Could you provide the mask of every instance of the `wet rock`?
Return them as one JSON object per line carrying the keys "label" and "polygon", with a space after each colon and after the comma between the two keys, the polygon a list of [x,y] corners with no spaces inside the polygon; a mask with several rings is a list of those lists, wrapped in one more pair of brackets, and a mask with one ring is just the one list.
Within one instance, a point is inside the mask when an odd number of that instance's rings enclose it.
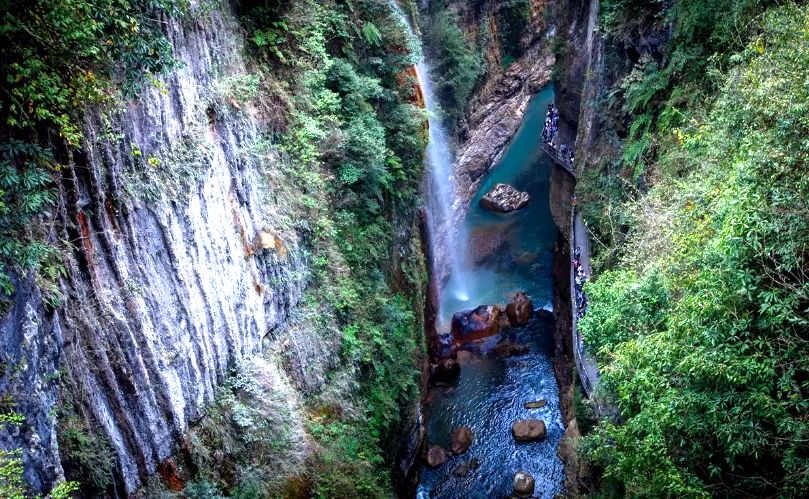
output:
{"label": "wet rock", "polygon": [[508,184],[498,184],[480,200],[480,205],[488,210],[499,213],[509,213],[520,209],[526,206],[530,201],[530,196],[525,192],[520,191]]}
{"label": "wet rock", "polygon": [[532,497],[535,489],[535,479],[529,474],[523,471],[519,471],[514,474],[513,481],[513,496],[520,498],[528,498]]}
{"label": "wet rock", "polygon": [[547,401],[543,399],[535,401],[533,401],[524,403],[524,408],[527,409],[536,409],[544,407],[547,405]]}
{"label": "wet rock", "polygon": [[454,313],[452,320],[452,333],[455,339],[459,341],[471,341],[495,335],[499,332],[500,325],[499,322],[501,311],[496,305],[481,305],[475,309]]}
{"label": "wet rock", "polygon": [[500,344],[495,347],[494,352],[498,355],[504,357],[518,356],[527,354],[529,350],[529,346],[518,344],[511,342],[505,342]]}
{"label": "wet rock", "polygon": [[430,366],[430,382],[437,385],[440,383],[447,384],[458,378],[460,371],[460,365],[455,359],[449,358],[438,360],[438,362]]}
{"label": "wet rock", "polygon": [[467,451],[471,445],[473,438],[473,433],[470,427],[466,426],[462,426],[453,431],[451,437],[451,449],[454,454],[461,454]]}
{"label": "wet rock", "polygon": [[527,325],[533,314],[533,304],[532,302],[525,293],[520,292],[516,295],[514,300],[506,306],[506,314],[512,326],[518,327]]}
{"label": "wet rock", "polygon": [[544,421],[536,419],[517,420],[512,426],[512,433],[514,438],[519,442],[530,442],[543,440],[547,434],[546,426]]}
{"label": "wet rock", "polygon": [[441,446],[437,445],[433,445],[429,447],[426,458],[428,466],[435,468],[442,465],[446,462],[447,456],[447,452]]}

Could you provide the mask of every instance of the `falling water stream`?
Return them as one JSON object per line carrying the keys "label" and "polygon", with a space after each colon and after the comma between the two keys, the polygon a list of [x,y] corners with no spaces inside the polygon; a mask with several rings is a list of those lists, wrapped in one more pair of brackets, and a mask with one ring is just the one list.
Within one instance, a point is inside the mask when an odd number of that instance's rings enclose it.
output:
{"label": "falling water stream", "polygon": [[[498,163],[482,182],[460,227],[453,227],[461,202],[456,196],[453,173],[453,159],[447,135],[440,121],[427,65],[422,58],[416,68],[429,116],[427,203],[427,220],[433,257],[432,270],[442,283],[436,328],[439,334],[448,334],[449,320],[454,312],[483,304],[505,304],[519,291],[526,291],[539,311],[526,327],[511,329],[476,346],[475,351],[459,351],[461,375],[452,385],[431,388],[427,398],[427,443],[449,448],[451,431],[461,426],[470,426],[474,434],[474,442],[466,453],[449,458],[445,464],[436,468],[422,467],[417,493],[418,498],[478,498],[505,497],[511,495],[513,474],[519,470],[531,474],[536,480],[535,497],[550,498],[563,491],[563,465],[555,452],[564,432],[559,406],[558,388],[553,370],[553,319],[550,313],[553,298],[552,265],[556,229],[551,217],[549,202],[549,158],[541,151],[539,143],[547,107],[554,97],[550,86],[531,99],[521,126]],[[481,208],[478,200],[497,183],[507,183],[529,193],[532,200],[527,207],[509,215],[495,214]],[[545,420],[548,437],[541,442],[516,443],[511,434],[512,422],[526,417]],[[489,351],[502,338],[529,346],[529,354],[508,358],[497,357]],[[546,400],[544,408],[524,409],[524,402]],[[466,474],[456,473],[460,466],[474,462],[478,464]],[[410,27],[405,15],[393,4],[403,21]]]}
{"label": "falling water stream", "polygon": [[[460,203],[456,198],[454,171],[454,160],[447,133],[441,118],[441,113],[434,94],[433,85],[425,58],[421,56],[415,66],[418,79],[428,116],[429,140],[426,153],[428,175],[426,193],[426,214],[432,258],[431,270],[440,283],[449,275],[462,276],[468,275],[467,265],[469,260],[456,256],[468,254],[466,243],[468,239],[463,232],[463,227],[455,227]],[[455,300],[468,301],[467,283],[464,279],[456,277],[452,282],[451,289]],[[406,15],[400,9],[396,3],[392,2],[392,6],[403,22],[414,40],[419,39]]]}

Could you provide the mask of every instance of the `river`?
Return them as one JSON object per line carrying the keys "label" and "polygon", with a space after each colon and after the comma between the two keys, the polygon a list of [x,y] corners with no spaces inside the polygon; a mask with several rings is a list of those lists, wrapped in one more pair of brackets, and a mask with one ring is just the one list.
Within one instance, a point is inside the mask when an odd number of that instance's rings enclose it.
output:
{"label": "river", "polygon": [[[536,479],[535,497],[550,498],[563,491],[563,464],[555,452],[564,433],[559,406],[558,388],[553,369],[553,317],[539,311],[527,327],[509,330],[502,335],[531,348],[527,355],[503,358],[487,353],[458,352],[461,375],[451,386],[432,387],[427,398],[427,445],[437,444],[449,449],[451,430],[461,426],[472,427],[474,440],[469,452],[449,458],[445,464],[435,469],[422,466],[417,497],[465,498],[504,497],[511,494],[513,473],[519,470],[529,473]],[[453,274],[441,294],[443,316],[438,318],[438,332],[446,335],[451,312],[489,303],[506,304],[518,290],[526,292],[533,301],[535,309],[551,310],[553,298],[552,261],[557,230],[551,217],[549,202],[550,159],[540,150],[539,142],[547,107],[553,98],[553,88],[549,86],[531,99],[522,124],[499,162],[483,181],[464,220],[465,227],[460,233],[475,239],[497,238],[503,243],[491,256],[474,263],[461,275]],[[494,214],[479,207],[478,200],[497,183],[508,183],[530,194],[532,202],[520,211],[507,215]],[[534,443],[516,443],[511,434],[511,425],[516,419],[541,418],[547,425],[547,439]],[[476,459],[480,466],[463,477],[455,473],[458,467]],[[548,405],[539,409],[524,409],[524,402],[545,399]],[[462,300],[455,291],[459,286],[461,279],[469,300]],[[499,338],[492,338],[482,345],[483,352],[491,348]]]}

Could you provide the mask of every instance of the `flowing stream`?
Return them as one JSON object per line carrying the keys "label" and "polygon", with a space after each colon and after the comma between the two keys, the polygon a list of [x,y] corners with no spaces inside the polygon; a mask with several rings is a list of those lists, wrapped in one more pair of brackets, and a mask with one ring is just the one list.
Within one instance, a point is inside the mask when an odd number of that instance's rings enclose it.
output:
{"label": "flowing stream", "polygon": [[[512,493],[512,475],[519,470],[531,474],[536,480],[536,497],[552,497],[563,490],[563,465],[555,452],[564,432],[559,407],[558,388],[553,370],[553,320],[550,312],[553,297],[552,264],[556,231],[549,208],[549,158],[541,151],[539,143],[547,107],[553,98],[553,89],[548,87],[531,99],[522,124],[498,164],[482,183],[460,227],[454,227],[462,201],[456,198],[454,179],[454,160],[433,91],[427,63],[422,56],[415,67],[429,117],[429,143],[427,151],[427,222],[431,247],[433,276],[442,284],[436,328],[440,334],[449,334],[449,320],[454,312],[483,304],[504,304],[511,300],[517,291],[526,292],[543,313],[536,313],[527,327],[511,329],[478,345],[476,352],[462,351],[457,354],[462,373],[453,385],[431,388],[427,402],[427,443],[450,448],[450,434],[456,428],[469,425],[474,433],[474,442],[467,453],[449,458],[445,464],[435,469],[422,466],[417,497],[472,498],[506,497]],[[481,208],[478,200],[497,183],[507,183],[529,193],[533,201],[526,207],[510,215],[494,214]],[[547,438],[540,442],[517,444],[510,433],[513,421],[527,418],[543,419],[547,428]],[[501,338],[529,346],[529,354],[504,359],[487,353]],[[411,24],[395,2],[390,3],[416,40]],[[524,402],[544,400],[548,403],[540,409],[524,409]],[[458,473],[466,465],[469,473]]]}
{"label": "flowing stream", "polygon": [[[555,452],[564,432],[559,406],[558,388],[553,369],[553,319],[550,314],[539,312],[527,327],[509,330],[502,335],[531,349],[527,355],[505,358],[488,353],[459,352],[461,375],[452,386],[432,388],[428,396],[427,445],[437,444],[449,449],[451,431],[460,426],[471,426],[475,440],[467,453],[449,458],[445,464],[437,468],[421,467],[418,498],[505,497],[511,494],[513,473],[519,470],[531,474],[536,480],[535,497],[550,498],[563,491],[563,465]],[[553,296],[552,263],[556,231],[549,208],[549,159],[540,149],[539,142],[547,107],[553,98],[553,89],[549,86],[531,100],[522,124],[499,163],[482,183],[464,220],[465,230],[475,244],[493,239],[500,242],[487,258],[478,258],[463,277],[468,286],[469,301],[459,300],[453,286],[458,274],[453,274],[441,294],[444,313],[438,325],[447,324],[452,312],[480,304],[507,303],[517,291],[524,291],[532,298],[535,308],[551,310]],[[511,215],[497,215],[481,208],[477,201],[497,183],[508,183],[529,193],[532,199],[528,206]],[[534,443],[516,443],[511,434],[511,425],[516,419],[541,418],[547,425],[547,439]],[[523,403],[540,399],[546,400],[548,405],[539,409],[525,409]],[[460,477],[459,466],[477,461],[479,467]],[[489,349],[501,338],[494,337],[480,347],[483,352]],[[448,333],[443,325],[438,333]]]}

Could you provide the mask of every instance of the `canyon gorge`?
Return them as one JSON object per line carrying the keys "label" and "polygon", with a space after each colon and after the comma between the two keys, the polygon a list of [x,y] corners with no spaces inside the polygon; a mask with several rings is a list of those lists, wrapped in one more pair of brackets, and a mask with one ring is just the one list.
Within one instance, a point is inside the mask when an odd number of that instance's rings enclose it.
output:
{"label": "canyon gorge", "polygon": [[809,131],[809,10],[802,2],[754,0],[59,0],[3,2],[0,169],[0,497],[324,498],[377,497],[800,497],[809,486],[809,325],[807,135]]}

